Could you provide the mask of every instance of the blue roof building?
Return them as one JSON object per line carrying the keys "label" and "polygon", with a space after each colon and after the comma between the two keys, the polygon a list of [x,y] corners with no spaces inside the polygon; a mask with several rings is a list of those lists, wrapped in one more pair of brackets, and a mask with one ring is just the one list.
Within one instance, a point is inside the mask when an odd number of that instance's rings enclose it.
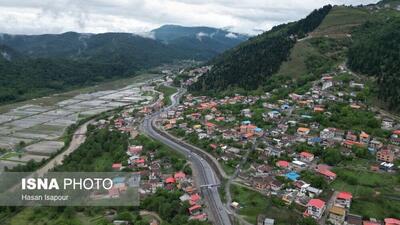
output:
{"label": "blue roof building", "polygon": [[293,181],[296,181],[300,176],[299,174],[293,171],[290,172],[284,175],[287,177],[287,178]]}
{"label": "blue roof building", "polygon": [[248,125],[251,124],[251,121],[247,120],[246,121],[242,121],[243,126],[244,125]]}
{"label": "blue roof building", "polygon": [[117,177],[113,178],[112,182],[113,180],[113,184],[115,184],[124,183],[125,179],[124,177]]}

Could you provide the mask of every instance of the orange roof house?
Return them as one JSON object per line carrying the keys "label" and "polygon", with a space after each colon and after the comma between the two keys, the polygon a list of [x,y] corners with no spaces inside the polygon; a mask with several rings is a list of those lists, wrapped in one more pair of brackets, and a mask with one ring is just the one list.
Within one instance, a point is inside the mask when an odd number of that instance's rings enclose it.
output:
{"label": "orange roof house", "polygon": [[299,127],[297,130],[297,133],[301,135],[307,135],[310,131],[310,129],[308,128],[303,127]]}
{"label": "orange roof house", "polygon": [[320,107],[314,107],[314,112],[323,112],[326,110],[324,108]]}

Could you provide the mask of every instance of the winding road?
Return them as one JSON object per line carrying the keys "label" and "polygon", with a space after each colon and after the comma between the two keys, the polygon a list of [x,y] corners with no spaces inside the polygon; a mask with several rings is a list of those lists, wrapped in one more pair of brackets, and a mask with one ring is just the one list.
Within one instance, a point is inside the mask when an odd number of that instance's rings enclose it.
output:
{"label": "winding road", "polygon": [[[191,161],[198,183],[201,189],[201,192],[206,203],[208,212],[209,219],[215,224],[220,225],[232,225],[228,213],[221,200],[217,189],[220,182],[215,172],[210,164],[199,155],[195,153],[195,149],[193,149],[189,146],[181,144],[179,140],[165,134],[156,127],[156,121],[159,117],[160,111],[146,117],[142,124],[142,129],[145,134],[161,142],[175,150],[183,154]],[[171,97],[172,104],[164,109],[164,111],[176,106],[179,102],[180,98],[183,94],[185,90],[181,89]]]}

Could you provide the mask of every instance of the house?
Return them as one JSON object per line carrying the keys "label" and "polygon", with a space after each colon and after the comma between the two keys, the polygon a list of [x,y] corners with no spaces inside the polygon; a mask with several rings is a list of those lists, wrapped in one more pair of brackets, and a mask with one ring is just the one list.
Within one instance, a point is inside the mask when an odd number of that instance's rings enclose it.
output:
{"label": "house", "polygon": [[268,175],[270,172],[271,174],[271,172],[273,168],[271,166],[265,165],[264,164],[259,166],[256,169],[257,175]]}
{"label": "house", "polygon": [[322,215],[325,210],[326,206],[325,202],[319,199],[312,199],[308,202],[306,211],[304,212],[304,216],[310,216],[314,218],[315,219],[320,219]]}
{"label": "house", "polygon": [[174,179],[177,181],[181,181],[185,180],[186,176],[186,174],[184,172],[180,171],[178,173],[177,171],[174,175]]}
{"label": "house", "polygon": [[242,111],[241,109],[241,114],[245,117],[251,118],[252,114],[251,116],[251,112],[250,109],[243,109]]}
{"label": "house", "polygon": [[384,219],[385,225],[400,225],[400,219],[390,218],[386,218]]}
{"label": "house", "polygon": [[207,129],[207,134],[212,134],[214,132],[216,125],[214,123],[208,122],[205,124]]}
{"label": "house", "polygon": [[274,225],[275,224],[275,220],[274,219],[266,218],[260,223],[257,224],[260,225]]}
{"label": "house", "polygon": [[112,164],[112,169],[115,171],[120,171],[122,168],[122,164],[120,163],[116,163]]}
{"label": "house", "polygon": [[366,134],[368,133],[362,132],[361,131],[360,138],[360,142],[363,143],[363,144],[368,146],[370,139],[370,135]]}
{"label": "house", "polygon": [[363,221],[363,225],[381,225],[381,223],[380,223],[374,219],[369,219],[371,220],[365,220]]}
{"label": "house", "polygon": [[310,130],[309,128],[301,127],[300,126],[297,130],[297,134],[301,136],[305,136],[309,134]]}
{"label": "house", "polygon": [[205,213],[199,213],[201,214],[194,215],[189,217],[189,220],[193,220],[206,221],[207,219],[207,214]]}
{"label": "house", "polygon": [[268,119],[277,119],[281,117],[281,115],[279,111],[273,110],[269,112],[268,111],[267,116],[264,115],[266,114],[263,114],[265,120],[266,117],[270,118]]}
{"label": "house", "polygon": [[381,170],[388,171],[388,172],[393,170],[394,164],[392,163],[382,162],[379,166],[379,167]]}
{"label": "house", "polygon": [[318,173],[322,175],[328,179],[331,180],[337,179],[336,178],[337,175],[333,172],[328,169],[324,168],[318,168],[317,170],[317,174]]}
{"label": "house", "polygon": [[301,161],[295,160],[291,162],[293,163],[292,164],[294,168],[298,170],[302,170],[302,169],[306,168],[307,164]]}
{"label": "house", "polygon": [[252,181],[253,187],[254,187],[259,190],[264,191],[266,191],[270,189],[270,184],[272,181],[272,177],[266,176],[268,177],[254,177]]}
{"label": "house", "polygon": [[197,204],[193,206],[192,206],[188,209],[190,214],[192,215],[196,215],[200,213],[202,207],[200,207],[202,206]]}
{"label": "house", "polygon": [[214,150],[218,148],[218,145],[216,144],[211,144],[208,146]]}
{"label": "house", "polygon": [[127,154],[130,156],[138,155],[142,152],[143,148],[143,146],[129,146],[128,149]]}
{"label": "house", "polygon": [[394,124],[394,120],[393,120],[389,118],[384,118],[382,121],[381,125],[382,129],[384,129],[389,130],[393,128]]}
{"label": "house", "polygon": [[283,183],[279,181],[274,179],[270,184],[270,189],[273,191],[278,191],[282,189],[284,185]]}
{"label": "house", "polygon": [[334,138],[335,136],[335,129],[333,128],[327,128],[323,129],[320,133],[320,138],[326,140],[330,140]]}
{"label": "house", "polygon": [[307,144],[314,146],[314,145],[319,144],[323,141],[322,140],[320,137],[313,137],[311,138],[310,138],[307,140]]}
{"label": "house", "polygon": [[308,163],[313,161],[314,159],[314,154],[304,151],[300,153],[299,156],[300,160],[304,162],[308,162]]}
{"label": "house", "polygon": [[357,142],[357,134],[356,136],[353,132],[349,131],[348,131],[346,135],[346,140],[350,140],[355,142],[356,140]]}
{"label": "house", "polygon": [[344,223],[346,214],[346,210],[344,208],[337,206],[333,206],[329,211],[329,216],[328,221],[334,225],[342,225]]}
{"label": "house", "polygon": [[362,225],[363,221],[362,222],[362,217],[359,215],[352,214],[348,214],[346,218],[346,223],[349,225]]}
{"label": "house", "polygon": [[344,141],[343,141],[342,145],[347,148],[350,149],[354,146],[360,147],[361,148],[366,146],[363,143],[355,141],[350,140],[346,140]]}
{"label": "house", "polygon": [[393,163],[394,159],[395,159],[395,155],[394,152],[388,149],[384,149],[379,151],[376,153],[376,159],[379,161],[384,162]]}
{"label": "house", "polygon": [[276,162],[276,166],[282,168],[289,168],[289,162],[282,160],[280,160]]}
{"label": "house", "polygon": [[340,192],[337,196],[335,202],[335,204],[339,205],[346,208],[350,208],[352,198],[352,194],[348,192]]}
{"label": "house", "polygon": [[326,110],[324,108],[317,106],[314,107],[314,112],[317,113],[322,113]]}
{"label": "house", "polygon": [[176,180],[172,177],[168,177],[167,179],[166,177],[165,183],[168,184],[172,184],[176,182]]}
{"label": "house", "polygon": [[398,145],[400,145],[400,130],[397,130],[393,131],[393,132],[390,139],[391,143]]}
{"label": "house", "polygon": [[290,172],[285,174],[285,175],[289,180],[296,181],[300,176],[299,174],[293,171]]}
{"label": "house", "polygon": [[255,132],[255,128],[256,130],[257,126],[250,124],[246,125],[241,125],[240,128],[240,133],[243,134],[249,134],[247,133],[254,134]]}
{"label": "house", "polygon": [[353,82],[355,81],[351,81],[349,85],[351,88],[355,88],[362,89],[364,88],[364,84]]}
{"label": "house", "polygon": [[368,148],[371,152],[375,152],[379,150],[383,147],[383,143],[382,142],[375,139],[374,139],[370,141]]}
{"label": "house", "polygon": [[190,197],[189,201],[190,205],[194,205],[198,203],[199,202],[201,198],[199,194],[197,193],[193,194],[190,196]]}

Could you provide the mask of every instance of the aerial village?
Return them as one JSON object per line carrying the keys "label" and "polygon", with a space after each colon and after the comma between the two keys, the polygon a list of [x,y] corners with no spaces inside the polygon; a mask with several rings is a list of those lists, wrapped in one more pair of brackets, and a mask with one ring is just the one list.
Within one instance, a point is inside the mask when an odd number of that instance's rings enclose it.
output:
{"label": "aerial village", "polygon": [[[161,114],[163,129],[171,134],[211,154],[218,162],[227,174],[234,176],[234,171],[239,171],[233,181],[265,195],[281,199],[287,205],[295,204],[301,208],[303,217],[312,217],[321,224],[352,224],[357,225],[400,224],[399,215],[381,219],[371,218],[353,212],[352,204],[362,204],[371,200],[357,200],[365,198],[355,183],[364,181],[357,174],[373,174],[378,177],[385,177],[399,173],[400,145],[400,125],[398,117],[372,107],[365,103],[363,94],[368,87],[355,75],[341,65],[333,72],[322,76],[320,80],[314,81],[311,87],[302,93],[289,93],[288,98],[278,98],[279,94],[276,90],[256,96],[246,96],[238,94],[231,96],[216,97],[185,95],[179,106]],[[189,79],[182,81],[182,85],[189,85],[210,68],[203,67],[188,72]],[[368,188],[368,195],[376,195],[383,194],[379,188]],[[258,224],[273,224],[273,218],[267,218]],[[232,201],[231,208],[240,209],[240,202]],[[399,185],[394,181],[393,188],[398,191]],[[379,187],[379,182],[386,182],[378,180],[374,185]],[[239,164],[244,158],[247,163]]]}
{"label": "aerial village", "polygon": [[[121,171],[126,172],[134,172],[135,174],[133,187],[138,187],[139,199],[142,200],[154,194],[160,189],[171,191],[179,190],[182,194],[179,199],[182,203],[187,202],[189,205],[188,210],[189,220],[207,221],[207,217],[200,192],[196,187],[189,164],[184,157],[178,154],[173,154],[172,150],[168,148],[168,153],[158,146],[148,145],[149,139],[141,134],[140,125],[144,116],[150,113],[158,110],[164,105],[163,101],[164,97],[163,93],[155,90],[155,84],[165,83],[165,79],[158,79],[151,84],[141,85],[141,91],[156,93],[158,96],[154,102],[145,102],[142,104],[131,107],[127,107],[117,114],[104,119],[97,120],[94,124],[97,128],[107,128],[124,133],[129,134],[130,142],[126,150],[125,156],[126,160],[113,163],[110,169],[115,172]],[[130,182],[122,180],[114,180],[114,186],[104,198],[118,198],[125,194]],[[112,224],[129,224],[129,221],[114,220]],[[151,221],[152,225],[160,224],[160,221],[155,219]]]}

